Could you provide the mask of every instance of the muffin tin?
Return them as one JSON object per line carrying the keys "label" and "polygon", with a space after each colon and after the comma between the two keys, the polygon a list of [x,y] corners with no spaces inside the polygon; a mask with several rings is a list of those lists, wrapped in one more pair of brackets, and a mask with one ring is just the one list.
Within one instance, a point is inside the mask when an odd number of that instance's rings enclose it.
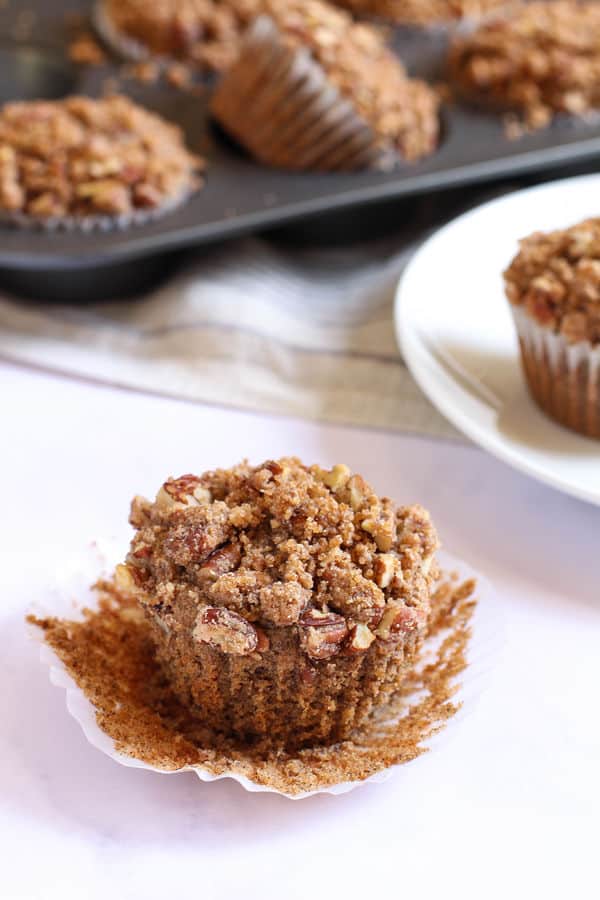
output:
{"label": "muffin tin", "polygon": [[[144,289],[164,268],[163,254],[336,211],[344,221],[354,210],[368,235],[374,205],[383,201],[600,156],[600,117],[590,121],[560,120],[547,129],[514,141],[506,138],[500,117],[455,105],[443,108],[442,139],[438,152],[420,163],[403,165],[392,172],[340,174],[290,173],[268,169],[256,163],[219,133],[208,118],[209,79],[200,97],[160,83],[146,85],[122,75],[122,67],[117,61],[98,67],[77,66],[69,61],[66,51],[72,15],[91,15],[91,0],[29,0],[25,3],[12,0],[0,10],[0,100],[56,98],[75,92],[99,96],[109,81],[124,93],[182,126],[191,149],[199,150],[208,160],[206,187],[182,207],[159,220],[145,225],[93,234],[29,231],[3,227],[0,245],[0,281],[14,289],[36,296],[69,300],[87,299]],[[393,44],[411,73],[434,81],[441,76],[448,38],[443,30],[396,29]]]}

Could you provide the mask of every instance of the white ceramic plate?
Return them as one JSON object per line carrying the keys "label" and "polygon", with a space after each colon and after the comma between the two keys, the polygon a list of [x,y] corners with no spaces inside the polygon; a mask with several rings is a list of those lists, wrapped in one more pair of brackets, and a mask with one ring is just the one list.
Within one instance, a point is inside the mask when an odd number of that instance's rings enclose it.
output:
{"label": "white ceramic plate", "polygon": [[510,194],[469,211],[441,229],[423,245],[408,265],[397,290],[395,313],[396,333],[406,362],[418,384],[438,409],[459,429],[491,453],[525,473],[574,496],[600,505],[600,443],[564,429],[545,416],[530,399],[520,368],[519,350],[511,316],[503,291],[502,272],[517,251],[519,239],[536,230],[550,230],[570,226],[587,217],[600,216],[600,174],[563,180]]}

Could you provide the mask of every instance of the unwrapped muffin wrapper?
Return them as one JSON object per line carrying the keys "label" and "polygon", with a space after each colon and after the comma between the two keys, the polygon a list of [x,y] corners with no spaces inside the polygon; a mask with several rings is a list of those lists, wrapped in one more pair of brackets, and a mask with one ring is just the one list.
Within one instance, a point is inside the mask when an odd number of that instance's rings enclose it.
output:
{"label": "unwrapped muffin wrapper", "polygon": [[[482,693],[490,681],[504,642],[504,633],[500,605],[490,584],[466,564],[443,551],[437,555],[444,572],[456,572],[461,580],[472,578],[477,580],[476,597],[478,601],[473,621],[473,634],[467,651],[468,667],[459,677],[460,687],[455,699],[463,705],[443,730],[428,741],[429,748],[438,752],[457,733],[460,720],[473,711]],[[46,600],[31,610],[36,616],[79,617],[78,609],[95,607],[96,597],[90,586],[103,575],[109,575],[123,556],[123,548],[114,541],[92,543],[86,551],[73,558],[58,575],[56,585],[52,587]],[[29,626],[31,636],[40,646],[40,661],[49,666],[51,683],[65,689],[67,709],[80,725],[90,743],[120,764],[167,774],[177,774],[169,770],[161,769],[119,752],[115,747],[113,739],[100,728],[97,722],[94,707],[74,681],[59,658],[45,642],[42,631],[35,626]],[[192,771],[204,782],[232,778],[248,791],[279,793],[292,799],[299,799],[321,793],[343,794],[362,784],[384,782],[394,773],[406,772],[408,766],[399,764],[379,771],[363,781],[349,781],[325,785],[317,790],[288,794],[268,785],[256,783],[233,767],[218,775],[201,766],[191,766],[176,771]],[[422,764],[436,754],[427,754],[420,760]]]}
{"label": "unwrapped muffin wrapper", "polygon": [[329,81],[325,72],[305,48],[291,49],[285,43],[271,18],[260,16],[246,33],[238,60],[219,82],[211,103],[212,114],[224,129],[262,163],[289,170],[348,171],[370,168],[390,168],[398,159],[397,154],[383,151],[376,144],[376,136],[368,124]]}
{"label": "unwrapped muffin wrapper", "polygon": [[593,347],[589,341],[569,343],[565,337],[536,322],[521,307],[510,304],[519,339],[523,369],[530,392],[540,408],[557,422],[581,434],[591,437],[600,438],[600,346]]}

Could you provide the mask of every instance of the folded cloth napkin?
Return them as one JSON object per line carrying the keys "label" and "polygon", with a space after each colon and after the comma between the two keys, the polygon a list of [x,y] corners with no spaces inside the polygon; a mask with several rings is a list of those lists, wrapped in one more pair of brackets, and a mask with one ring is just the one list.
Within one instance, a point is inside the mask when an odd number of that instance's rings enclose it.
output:
{"label": "folded cloth napkin", "polygon": [[256,237],[245,238],[213,248],[197,250],[170,281],[141,298],[75,307],[37,304],[0,296],[0,353],[5,358],[64,373],[191,400],[351,424],[458,438],[454,429],[434,409],[416,385],[401,358],[394,335],[393,318],[394,293],[403,268],[418,242],[461,201],[448,201],[446,194],[443,201],[430,197],[411,205],[409,218],[398,205],[399,228],[390,236],[343,247],[308,248]]}

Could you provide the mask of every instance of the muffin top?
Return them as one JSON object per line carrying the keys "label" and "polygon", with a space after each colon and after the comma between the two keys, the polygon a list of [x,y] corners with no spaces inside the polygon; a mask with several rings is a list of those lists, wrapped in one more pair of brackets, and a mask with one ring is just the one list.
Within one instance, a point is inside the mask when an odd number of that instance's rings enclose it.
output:
{"label": "muffin top", "polygon": [[136,531],[125,565],[116,572],[121,585],[135,592],[142,605],[151,613],[167,620],[181,608],[194,608],[194,638],[228,653],[241,655],[267,650],[272,629],[296,629],[302,649],[314,660],[328,659],[339,653],[366,651],[376,639],[385,642],[403,641],[426,628],[437,538],[427,512],[419,506],[397,507],[387,498],[379,498],[361,476],[352,474],[344,464],[327,471],[316,466],[306,467],[297,458],[285,458],[252,467],[245,462],[231,469],[170,479],[160,488],[154,503],[136,496],[132,504],[130,520]]}
{"label": "muffin top", "polygon": [[423,25],[445,22],[472,16],[477,16],[489,10],[506,3],[506,0],[336,0],[337,4],[347,8],[358,14],[364,14],[384,18],[396,23]]}
{"label": "muffin top", "polygon": [[121,34],[140,43],[153,54],[182,59],[203,68],[218,70],[226,68],[236,57],[240,35],[256,12],[261,0],[150,0],[103,0],[103,10],[109,21]]}
{"label": "muffin top", "polygon": [[594,218],[570,228],[547,233],[535,233],[520,242],[520,250],[504,274],[507,297],[513,305],[522,307],[537,323],[562,335],[571,343],[588,340],[594,345],[600,344],[600,218]]}
{"label": "muffin top", "polygon": [[381,147],[391,147],[410,162],[434,151],[439,137],[439,96],[423,81],[409,78],[401,62],[387,47],[379,30],[365,23],[358,23],[346,12],[320,0],[263,0],[260,7],[275,23],[289,47],[306,47],[326,73],[330,82],[351,102],[358,114],[370,125]]}
{"label": "muffin top", "polygon": [[546,126],[555,111],[580,115],[600,104],[600,5],[596,2],[578,2],[574,0],[537,0],[523,5],[517,5],[504,14],[485,22],[470,35],[457,39],[451,51],[450,59],[453,76],[459,86],[474,98],[490,105],[522,112],[528,125],[533,128]]}
{"label": "muffin top", "polygon": [[121,216],[140,210],[152,210],[179,198],[199,186],[197,174],[203,167],[203,161],[187,151],[179,128],[121,96],[117,95],[101,100],[75,96],[59,101],[38,101],[9,103],[0,110],[0,211],[42,219],[70,216]]}

